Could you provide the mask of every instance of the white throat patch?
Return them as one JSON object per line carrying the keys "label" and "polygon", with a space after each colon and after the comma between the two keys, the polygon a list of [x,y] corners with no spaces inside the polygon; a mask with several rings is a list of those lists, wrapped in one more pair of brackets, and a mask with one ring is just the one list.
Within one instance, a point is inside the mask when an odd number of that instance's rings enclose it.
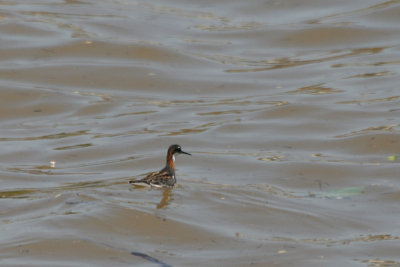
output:
{"label": "white throat patch", "polygon": [[175,162],[175,155],[173,155],[172,158],[173,162]]}

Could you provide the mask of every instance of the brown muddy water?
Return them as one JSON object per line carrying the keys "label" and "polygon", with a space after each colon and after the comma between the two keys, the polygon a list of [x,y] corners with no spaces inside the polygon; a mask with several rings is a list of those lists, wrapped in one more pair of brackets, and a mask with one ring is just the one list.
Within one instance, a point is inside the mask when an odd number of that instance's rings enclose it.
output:
{"label": "brown muddy water", "polygon": [[[400,85],[400,1],[301,1],[217,1],[45,0],[0,0],[0,266],[359,266],[400,266],[400,155]],[[167,147],[175,142],[192,155],[177,157],[177,186],[171,190],[134,189],[127,182],[133,178],[140,178],[163,167]]]}

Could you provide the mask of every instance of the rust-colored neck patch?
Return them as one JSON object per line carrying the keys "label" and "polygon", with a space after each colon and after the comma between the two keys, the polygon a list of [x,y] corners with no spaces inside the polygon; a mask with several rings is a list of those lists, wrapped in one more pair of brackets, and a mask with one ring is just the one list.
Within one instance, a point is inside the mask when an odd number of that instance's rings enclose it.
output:
{"label": "rust-colored neck patch", "polygon": [[167,161],[170,166],[174,171],[175,169],[175,158],[174,153],[175,152],[171,151],[168,153],[167,160]]}

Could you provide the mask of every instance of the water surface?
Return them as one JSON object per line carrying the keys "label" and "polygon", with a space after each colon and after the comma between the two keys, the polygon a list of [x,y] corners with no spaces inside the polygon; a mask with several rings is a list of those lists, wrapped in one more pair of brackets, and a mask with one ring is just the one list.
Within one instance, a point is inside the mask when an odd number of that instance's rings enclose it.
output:
{"label": "water surface", "polygon": [[[400,1],[288,1],[163,1],[97,0],[33,1],[0,1],[0,85],[0,228],[2,235],[0,246],[0,261],[2,266],[205,266],[400,266],[400,221],[398,203],[400,199],[399,162],[396,156],[400,154],[399,89],[400,53]],[[141,178],[163,166],[168,145],[177,143],[193,156],[177,157],[177,186],[171,190],[134,189],[127,182],[133,178]]]}

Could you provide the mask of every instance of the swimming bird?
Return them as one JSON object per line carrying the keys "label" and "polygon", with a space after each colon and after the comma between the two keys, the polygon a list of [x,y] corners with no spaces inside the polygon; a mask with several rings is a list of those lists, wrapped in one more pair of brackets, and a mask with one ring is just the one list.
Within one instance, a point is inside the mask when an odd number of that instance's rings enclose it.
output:
{"label": "swimming bird", "polygon": [[149,174],[148,176],[140,180],[132,180],[128,183],[138,186],[148,186],[160,188],[165,187],[173,187],[176,182],[175,173],[175,154],[184,154],[191,155],[191,154],[183,151],[180,145],[174,144],[169,147],[168,150],[166,160],[166,166],[162,169],[160,171]]}

